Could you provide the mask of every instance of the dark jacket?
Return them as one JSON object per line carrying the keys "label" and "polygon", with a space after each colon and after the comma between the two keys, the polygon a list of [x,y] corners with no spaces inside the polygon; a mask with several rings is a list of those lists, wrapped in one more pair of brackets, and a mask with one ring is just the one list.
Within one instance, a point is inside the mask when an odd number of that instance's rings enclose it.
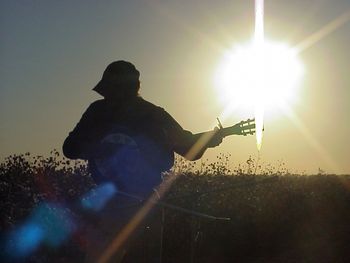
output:
{"label": "dark jacket", "polygon": [[[195,135],[188,131],[183,129],[177,121],[161,107],[156,106],[140,97],[137,97],[130,101],[115,103],[108,101],[104,99],[93,102],[84,113],[80,121],[66,139],[63,146],[63,152],[66,157],[73,159],[83,159],[87,160],[95,157],[98,153],[96,150],[101,139],[108,134],[114,125],[124,126],[137,133],[144,134],[152,140],[168,149],[185,157],[189,150],[199,138],[198,134]],[[200,158],[201,154],[189,159],[194,160]]]}
{"label": "dark jacket", "polygon": [[[63,146],[63,152],[66,157],[73,159],[84,159],[89,161],[90,168],[97,181],[111,180],[111,178],[101,178],[98,169],[96,169],[97,163],[103,156],[107,156],[108,162],[113,162],[114,167],[117,161],[121,170],[114,171],[114,179],[123,175],[115,175],[129,173],[131,172],[123,170],[128,164],[133,167],[139,166],[142,172],[148,174],[142,176],[144,179],[152,174],[153,179],[149,180],[151,185],[159,183],[160,177],[160,173],[171,168],[174,161],[174,152],[193,160],[200,158],[207,147],[211,147],[210,142],[200,148],[196,149],[195,154],[188,154],[201,136],[201,134],[195,134],[183,129],[175,119],[162,108],[154,105],[138,96],[130,100],[118,103],[104,99],[96,101],[91,104],[83,115],[80,121],[66,139]],[[131,138],[135,143],[127,143],[123,145],[116,156],[115,151],[109,149],[110,144],[102,142],[110,134],[127,134],[127,138]],[[138,151],[132,149],[136,144],[138,148]],[[115,159],[108,158],[113,155]],[[105,162],[102,166],[108,166]]]}

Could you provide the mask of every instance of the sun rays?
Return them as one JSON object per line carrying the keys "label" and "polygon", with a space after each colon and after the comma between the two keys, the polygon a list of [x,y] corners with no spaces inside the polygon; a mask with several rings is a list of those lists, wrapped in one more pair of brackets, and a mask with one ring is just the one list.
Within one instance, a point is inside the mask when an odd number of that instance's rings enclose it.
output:
{"label": "sun rays", "polygon": [[350,20],[350,10],[348,10],[327,24],[317,31],[313,33],[309,36],[303,40],[294,47],[297,52],[300,53],[311,47],[324,38],[335,31]]}

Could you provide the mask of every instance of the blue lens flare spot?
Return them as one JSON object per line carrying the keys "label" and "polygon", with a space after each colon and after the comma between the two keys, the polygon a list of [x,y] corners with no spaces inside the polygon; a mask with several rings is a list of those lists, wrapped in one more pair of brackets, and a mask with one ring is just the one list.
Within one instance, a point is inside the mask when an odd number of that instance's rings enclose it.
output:
{"label": "blue lens flare spot", "polygon": [[32,253],[38,248],[42,241],[44,237],[44,232],[43,228],[39,225],[33,222],[29,222],[19,227],[10,234],[5,247],[6,253],[9,258],[17,259],[26,257]]}
{"label": "blue lens flare spot", "polygon": [[112,183],[104,183],[93,189],[83,196],[81,200],[82,207],[88,210],[91,210],[96,212],[101,210],[112,197],[117,193],[117,189],[115,185]]}
{"label": "blue lens flare spot", "polygon": [[22,260],[29,256],[33,253],[43,244],[53,247],[57,247],[63,244],[63,242],[67,240],[76,229],[76,226],[72,218],[73,218],[72,212],[67,208],[61,205],[50,203],[43,203],[34,209],[28,219],[8,234],[6,236],[5,243],[5,257],[11,261]]}
{"label": "blue lens flare spot", "polygon": [[44,230],[45,237],[44,239],[45,243],[52,247],[57,247],[62,244],[65,240],[69,238],[70,234],[76,229],[76,227],[72,219],[72,216],[70,210],[60,205],[48,203],[45,203],[37,208],[33,213],[32,220],[38,223]]}

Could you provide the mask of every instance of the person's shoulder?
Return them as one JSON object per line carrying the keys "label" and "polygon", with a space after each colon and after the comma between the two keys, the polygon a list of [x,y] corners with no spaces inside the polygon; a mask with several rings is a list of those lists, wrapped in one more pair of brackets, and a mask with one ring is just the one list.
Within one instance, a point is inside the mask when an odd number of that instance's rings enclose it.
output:
{"label": "person's shoulder", "polygon": [[143,105],[140,107],[138,107],[138,110],[143,112],[143,114],[153,116],[151,117],[161,122],[172,123],[176,122],[174,118],[163,108],[152,103],[142,98],[138,98],[139,102],[138,100],[139,105]]}
{"label": "person's shoulder", "polygon": [[138,107],[142,108],[147,111],[166,111],[163,108],[142,98],[143,97],[138,97],[135,99],[135,103]]}
{"label": "person's shoulder", "polygon": [[105,107],[105,100],[103,99],[99,99],[101,100],[97,100],[91,103],[87,108],[85,112],[85,114],[96,114],[98,112],[104,111]]}
{"label": "person's shoulder", "polygon": [[89,106],[88,108],[91,109],[98,109],[105,106],[106,104],[105,100],[104,99],[100,99],[100,100],[93,101]]}
{"label": "person's shoulder", "polygon": [[101,99],[94,101],[89,105],[93,107],[98,107],[102,105],[105,105],[106,102],[105,99]]}

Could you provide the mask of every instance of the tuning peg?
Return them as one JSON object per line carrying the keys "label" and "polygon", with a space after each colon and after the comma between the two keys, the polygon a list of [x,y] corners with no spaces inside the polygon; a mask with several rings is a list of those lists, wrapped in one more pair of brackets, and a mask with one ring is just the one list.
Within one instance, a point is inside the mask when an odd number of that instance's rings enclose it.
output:
{"label": "tuning peg", "polygon": [[219,129],[223,129],[222,123],[221,122],[219,118],[220,117],[217,117],[218,125]]}

